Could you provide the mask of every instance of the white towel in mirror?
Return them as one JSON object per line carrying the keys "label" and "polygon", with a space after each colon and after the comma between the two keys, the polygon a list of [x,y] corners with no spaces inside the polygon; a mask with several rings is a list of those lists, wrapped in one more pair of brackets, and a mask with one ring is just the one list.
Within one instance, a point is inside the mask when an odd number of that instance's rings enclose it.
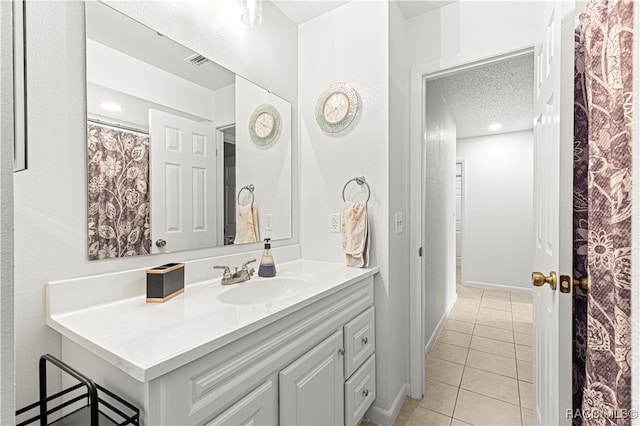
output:
{"label": "white towel in mirror", "polygon": [[257,215],[257,209],[250,204],[249,205],[239,206],[237,208],[237,213],[236,232],[234,244],[240,244],[256,242],[260,240],[259,235],[259,231]]}

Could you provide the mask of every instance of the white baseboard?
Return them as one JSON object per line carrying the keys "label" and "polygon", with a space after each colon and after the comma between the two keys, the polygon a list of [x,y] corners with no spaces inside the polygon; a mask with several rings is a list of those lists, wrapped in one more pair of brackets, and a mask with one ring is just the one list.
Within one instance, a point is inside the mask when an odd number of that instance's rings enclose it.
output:
{"label": "white baseboard", "polygon": [[379,425],[393,425],[404,403],[405,399],[409,393],[410,385],[407,383],[401,387],[390,408],[386,409],[375,405],[375,400],[374,403],[365,414],[365,419],[370,421]]}
{"label": "white baseboard", "polygon": [[464,285],[478,287],[503,290],[507,291],[528,293],[532,293],[533,291],[532,287],[527,287],[511,286],[499,284],[481,282],[477,281],[467,281],[462,284]]}
{"label": "white baseboard", "polygon": [[449,315],[454,306],[457,301],[457,294],[456,294],[442,316],[437,325],[431,336],[429,336],[425,345],[425,356],[428,354],[435,343],[445,325]]}

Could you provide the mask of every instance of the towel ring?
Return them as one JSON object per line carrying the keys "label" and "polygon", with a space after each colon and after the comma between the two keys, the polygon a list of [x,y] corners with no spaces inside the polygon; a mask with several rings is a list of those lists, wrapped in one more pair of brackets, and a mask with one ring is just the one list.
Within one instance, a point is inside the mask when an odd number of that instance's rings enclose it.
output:
{"label": "towel ring", "polygon": [[346,182],[343,188],[342,195],[343,201],[346,201],[345,195],[345,191],[350,182],[354,181],[359,185],[365,185],[367,189],[368,193],[367,198],[365,202],[367,205],[370,198],[371,192],[370,187],[366,180],[364,176],[356,176]]}
{"label": "towel ring", "polygon": [[243,190],[246,190],[250,192],[251,196],[251,207],[253,207],[255,197],[254,194],[254,190],[255,188],[253,184],[249,184],[249,185],[244,186],[238,191],[237,202],[239,206],[240,204],[240,196]]}

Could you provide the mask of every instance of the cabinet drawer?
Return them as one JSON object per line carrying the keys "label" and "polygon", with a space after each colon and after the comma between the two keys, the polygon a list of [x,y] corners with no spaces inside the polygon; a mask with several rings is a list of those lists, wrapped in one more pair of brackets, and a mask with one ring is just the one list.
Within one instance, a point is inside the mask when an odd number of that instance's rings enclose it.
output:
{"label": "cabinet drawer", "polygon": [[374,307],[371,307],[349,322],[344,327],[345,361],[345,378],[350,377],[353,372],[375,351],[375,322]]}
{"label": "cabinet drawer", "polygon": [[268,380],[208,423],[207,426],[216,425],[273,425],[278,424],[278,404],[276,388],[273,380]]}
{"label": "cabinet drawer", "polygon": [[375,399],[376,395],[375,370],[375,354],[372,354],[369,358],[345,383],[345,425],[357,425],[363,417],[365,413]]}

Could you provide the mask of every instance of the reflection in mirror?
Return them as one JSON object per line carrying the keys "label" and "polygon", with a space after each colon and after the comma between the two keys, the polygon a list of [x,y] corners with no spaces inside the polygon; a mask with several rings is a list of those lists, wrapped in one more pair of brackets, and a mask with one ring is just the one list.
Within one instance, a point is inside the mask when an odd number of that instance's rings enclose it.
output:
{"label": "reflection in mirror", "polygon": [[291,107],[288,102],[111,8],[99,2],[86,2],[87,142],[89,260],[167,252],[253,242],[268,238],[273,240],[291,238]]}

